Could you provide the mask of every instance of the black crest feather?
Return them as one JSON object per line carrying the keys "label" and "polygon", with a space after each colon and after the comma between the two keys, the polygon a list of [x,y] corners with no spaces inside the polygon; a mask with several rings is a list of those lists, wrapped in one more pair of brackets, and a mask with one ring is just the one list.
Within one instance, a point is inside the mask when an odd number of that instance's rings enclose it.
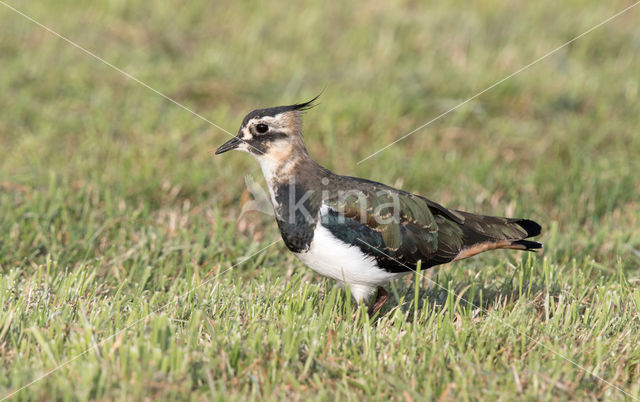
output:
{"label": "black crest feather", "polygon": [[258,109],[251,112],[244,118],[243,122],[243,126],[250,120],[254,118],[258,118],[268,116],[274,116],[281,113],[293,111],[298,111],[303,112],[312,108],[316,105],[315,101],[319,98],[322,92],[307,102],[290,105],[273,107],[272,108]]}
{"label": "black crest feather", "polygon": [[321,92],[309,101],[302,103],[286,106],[284,107],[289,107],[293,110],[304,111],[308,110],[316,106],[318,104],[314,103],[321,95],[323,93]]}

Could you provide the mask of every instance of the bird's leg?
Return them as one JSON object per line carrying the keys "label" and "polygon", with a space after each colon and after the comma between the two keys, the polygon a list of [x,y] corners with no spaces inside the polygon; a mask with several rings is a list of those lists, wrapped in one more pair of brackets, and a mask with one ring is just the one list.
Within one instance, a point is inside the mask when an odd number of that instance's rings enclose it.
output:
{"label": "bird's leg", "polygon": [[370,317],[373,317],[380,309],[385,303],[386,302],[388,298],[388,294],[384,288],[382,287],[378,287],[376,299],[372,306],[369,308],[368,313]]}

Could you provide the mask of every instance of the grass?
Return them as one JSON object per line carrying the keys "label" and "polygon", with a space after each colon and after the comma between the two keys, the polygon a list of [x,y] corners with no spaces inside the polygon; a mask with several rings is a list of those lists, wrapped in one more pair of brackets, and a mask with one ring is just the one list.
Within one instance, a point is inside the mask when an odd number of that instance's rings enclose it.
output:
{"label": "grass", "polygon": [[640,181],[639,90],[640,8],[628,12],[362,164],[356,162],[631,4],[623,1],[457,2],[425,5],[407,1],[349,4],[234,2],[92,2],[65,1],[8,3],[232,132],[250,109],[307,100],[324,88],[320,105],[305,115],[306,142],[313,157],[336,172],[367,177],[423,194],[448,206],[487,214],[529,217],[543,223],[544,256],[496,252],[430,271],[430,276],[395,282],[382,318],[372,323],[339,290],[301,265],[279,242],[249,259],[245,259],[280,237],[271,217],[254,213],[236,221],[246,199],[245,174],[262,184],[260,169],[249,156],[234,153],[214,158],[209,152],[229,136],[0,5],[0,398],[62,366],[13,396],[21,400],[58,399],[371,399],[510,400],[515,399],[640,399]]}

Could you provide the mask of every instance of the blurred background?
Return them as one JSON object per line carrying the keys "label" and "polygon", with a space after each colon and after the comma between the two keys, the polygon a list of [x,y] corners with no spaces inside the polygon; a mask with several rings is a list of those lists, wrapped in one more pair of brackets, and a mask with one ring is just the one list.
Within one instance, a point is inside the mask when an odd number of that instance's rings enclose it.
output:
{"label": "blurred background", "polygon": [[[253,109],[306,101],[322,91],[318,106],[305,113],[305,141],[312,157],[335,173],[365,177],[427,196],[449,207],[487,214],[529,217],[544,225],[545,259],[558,266],[592,264],[610,276],[623,271],[637,284],[640,260],[640,116],[638,104],[640,97],[640,8],[629,11],[361,164],[360,160],[632,4],[627,1],[478,1],[427,2],[411,1],[321,2],[103,1],[5,1],[12,6],[235,135],[244,115]],[[248,214],[248,222],[235,222],[249,196],[244,184],[246,174],[263,186],[259,165],[247,154],[232,153],[214,157],[212,151],[230,136],[83,52],[0,3],[0,270],[9,288],[33,276],[44,263],[49,271],[74,272],[89,269],[105,288],[96,292],[110,298],[123,280],[146,283],[155,292],[167,281],[227,263],[278,237],[277,229],[270,215]],[[300,269],[280,245],[273,264],[276,275]],[[520,256],[481,257],[465,266],[472,271],[505,258],[518,262]],[[31,376],[15,368],[13,382],[3,383],[7,390]]]}
{"label": "blurred background", "polygon": [[[621,10],[628,2],[609,3],[576,1],[564,4],[484,1],[477,3],[365,2],[336,5],[298,2],[294,4],[253,2],[231,3],[202,1],[147,3],[114,0],[98,2],[59,1],[10,3],[33,18],[235,134],[244,115],[252,109],[307,100],[324,89],[319,106],[305,115],[305,138],[312,157],[338,173],[365,176],[423,194],[452,207],[496,214],[511,212],[562,225],[563,231],[597,230],[604,224],[632,223],[638,214],[638,153],[640,146],[638,102],[640,32],[634,10],[584,37],[360,165],[356,162]],[[192,206],[218,207],[223,215],[236,212],[246,173],[260,178],[260,169],[250,157],[238,154],[215,158],[209,153],[229,136],[3,6],[0,10],[2,73],[0,77],[0,153],[4,206],[55,187],[57,191],[72,190],[72,194],[86,193],[101,203],[106,198],[154,210],[189,200]],[[591,253],[615,252],[600,242],[576,246],[592,248]],[[4,252],[3,263],[18,263]]]}

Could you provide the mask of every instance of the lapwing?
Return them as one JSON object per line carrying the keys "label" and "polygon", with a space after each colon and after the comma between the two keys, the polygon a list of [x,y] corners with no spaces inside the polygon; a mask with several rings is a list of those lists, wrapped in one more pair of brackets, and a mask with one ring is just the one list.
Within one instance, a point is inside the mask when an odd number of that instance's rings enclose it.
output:
{"label": "lapwing", "polygon": [[356,301],[367,305],[369,314],[373,316],[385,303],[388,296],[384,288],[391,280],[415,271],[420,262],[422,269],[467,258],[485,251],[499,249],[536,250],[544,247],[540,243],[526,239],[540,234],[541,226],[532,220],[486,216],[447,208],[424,197],[366,179],[335,174],[317,163],[310,157],[303,141],[302,128],[302,114],[312,106],[317,97],[308,102],[255,110],[246,115],[236,136],[218,148],[217,155],[234,149],[250,153],[260,165],[268,188],[278,226],[285,245],[307,266],[317,273],[335,280],[342,286],[349,286],[351,295]]}

